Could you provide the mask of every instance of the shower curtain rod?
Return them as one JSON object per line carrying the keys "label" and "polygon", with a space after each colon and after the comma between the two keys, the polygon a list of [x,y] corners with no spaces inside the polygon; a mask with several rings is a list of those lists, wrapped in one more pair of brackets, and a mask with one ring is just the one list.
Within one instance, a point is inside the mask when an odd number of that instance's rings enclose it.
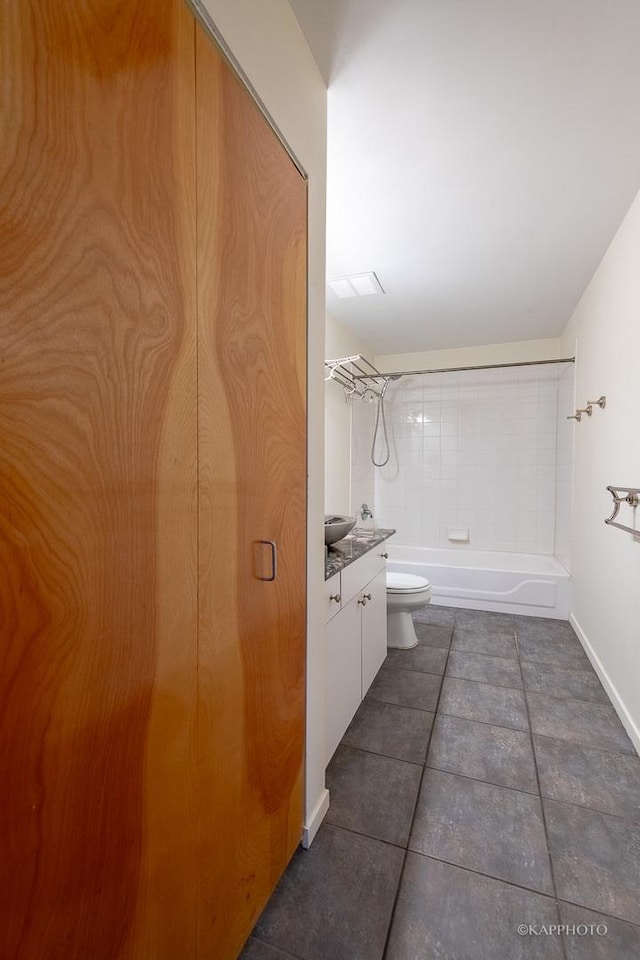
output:
{"label": "shower curtain rod", "polygon": [[381,379],[392,379],[398,377],[431,374],[507,368],[547,364],[575,363],[575,357],[565,358],[492,364],[418,370],[406,371],[395,371],[376,375],[372,374],[366,376],[355,375],[352,379],[357,380],[370,379],[374,380]]}

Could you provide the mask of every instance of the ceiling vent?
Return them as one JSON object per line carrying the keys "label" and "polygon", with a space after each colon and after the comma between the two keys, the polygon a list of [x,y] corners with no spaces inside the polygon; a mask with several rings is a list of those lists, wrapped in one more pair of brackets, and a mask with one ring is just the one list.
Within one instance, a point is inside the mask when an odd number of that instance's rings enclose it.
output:
{"label": "ceiling vent", "polygon": [[342,299],[360,296],[379,295],[385,292],[374,272],[365,273],[337,278],[328,281],[328,286],[335,297]]}

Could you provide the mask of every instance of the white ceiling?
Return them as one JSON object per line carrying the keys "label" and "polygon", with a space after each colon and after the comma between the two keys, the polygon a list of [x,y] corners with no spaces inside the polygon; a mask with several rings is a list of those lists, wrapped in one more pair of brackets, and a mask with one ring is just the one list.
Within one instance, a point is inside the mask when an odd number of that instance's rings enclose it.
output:
{"label": "white ceiling", "polygon": [[640,186],[640,0],[289,0],[329,86],[328,207],[327,278],[375,270],[387,295],[328,301],[328,309],[367,341],[380,354],[559,336]]}

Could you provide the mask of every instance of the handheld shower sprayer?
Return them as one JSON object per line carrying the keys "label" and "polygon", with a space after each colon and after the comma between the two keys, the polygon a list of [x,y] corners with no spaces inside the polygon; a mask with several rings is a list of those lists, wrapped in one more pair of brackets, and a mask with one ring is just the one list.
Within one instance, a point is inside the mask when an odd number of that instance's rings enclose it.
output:
{"label": "handheld shower sprayer", "polygon": [[[371,450],[371,459],[374,466],[379,467],[385,466],[389,462],[390,456],[390,450],[384,405],[385,394],[391,381],[399,379],[399,375],[391,375],[386,377],[378,394],[377,403],[376,419]],[[376,461],[375,451],[380,425],[380,421],[382,421],[384,440],[384,449],[387,455],[380,461]]]}

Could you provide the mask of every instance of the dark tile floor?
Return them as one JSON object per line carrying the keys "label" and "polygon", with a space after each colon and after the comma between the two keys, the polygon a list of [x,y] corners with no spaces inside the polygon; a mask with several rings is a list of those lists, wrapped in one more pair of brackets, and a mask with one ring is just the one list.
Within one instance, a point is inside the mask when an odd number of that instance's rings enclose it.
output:
{"label": "dark tile floor", "polygon": [[243,960],[541,960],[640,960],[640,761],[570,626],[564,622],[431,606],[415,618],[420,645],[412,651],[391,651],[326,771],[332,805],[311,849],[298,851],[258,923],[242,955]]}

